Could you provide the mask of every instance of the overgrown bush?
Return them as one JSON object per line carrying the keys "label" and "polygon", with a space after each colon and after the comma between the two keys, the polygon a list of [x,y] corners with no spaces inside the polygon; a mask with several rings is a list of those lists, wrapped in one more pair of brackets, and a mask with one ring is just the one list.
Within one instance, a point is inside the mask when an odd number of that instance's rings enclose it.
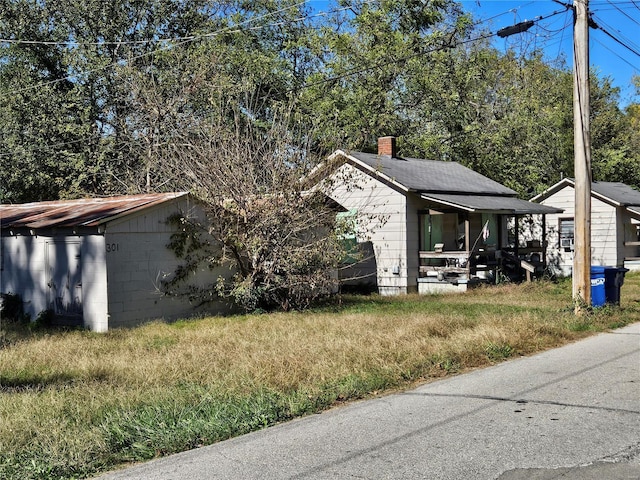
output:
{"label": "overgrown bush", "polygon": [[23,301],[20,295],[8,293],[9,294],[0,294],[0,318],[3,323],[29,323],[29,316],[24,313]]}

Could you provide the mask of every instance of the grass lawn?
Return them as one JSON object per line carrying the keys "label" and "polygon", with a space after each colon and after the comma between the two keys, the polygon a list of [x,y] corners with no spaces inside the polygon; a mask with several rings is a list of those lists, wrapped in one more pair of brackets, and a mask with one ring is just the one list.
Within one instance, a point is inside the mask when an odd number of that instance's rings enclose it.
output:
{"label": "grass lawn", "polygon": [[578,317],[573,314],[570,282],[539,282],[483,288],[454,296],[346,297],[339,306],[331,305],[306,312],[216,317],[165,324],[153,323],[134,329],[99,334],[83,331],[32,330],[4,325],[0,335],[0,479],[85,478],[129,462],[140,461],[201,446],[330,407],[343,402],[409,386],[481,366],[555,347],[597,332],[640,321],[640,274],[628,274],[621,292],[622,307],[605,307]]}

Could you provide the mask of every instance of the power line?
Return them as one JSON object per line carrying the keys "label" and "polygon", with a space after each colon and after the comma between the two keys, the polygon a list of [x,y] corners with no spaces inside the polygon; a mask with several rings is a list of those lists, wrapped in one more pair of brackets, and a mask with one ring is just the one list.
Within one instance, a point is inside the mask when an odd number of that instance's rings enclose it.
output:
{"label": "power line", "polygon": [[608,50],[616,56],[621,60],[634,69],[640,72],[640,68],[639,68],[635,65],[631,63],[612,49],[605,45],[605,44],[594,38],[594,40],[604,48]]}
{"label": "power line", "polygon": [[300,87],[290,89],[288,92],[292,92],[308,88],[326,83],[334,82],[339,80],[387,65],[400,63],[428,54],[450,49],[455,48],[464,44],[471,43],[496,36],[496,33],[489,33],[484,35],[456,43],[452,45],[444,45],[403,57],[392,59],[386,59],[365,67],[353,69],[342,74],[314,82],[310,83],[306,83]]}
{"label": "power line", "polygon": [[[455,48],[467,44],[487,39],[498,35],[498,32],[489,32],[489,33],[470,39],[460,41],[454,44],[448,45],[443,45],[407,56],[394,59],[386,59],[369,66],[353,69],[345,73],[311,83],[307,83],[297,88],[290,89],[289,92],[297,91],[326,83],[334,82],[339,80],[387,65],[400,63],[421,56],[436,52]],[[548,15],[537,17],[533,22],[537,22],[565,12],[565,9],[560,11],[556,11]]]}
{"label": "power line", "polygon": [[[152,51],[133,56],[127,61],[135,60],[156,54],[181,45],[203,38],[207,38],[222,34],[231,33],[237,33],[245,30],[235,28],[232,31],[231,27],[227,27],[218,31],[203,35],[185,38],[185,40],[174,43],[168,44],[162,47]],[[117,62],[114,62],[97,68],[75,73],[67,76],[33,85],[5,93],[7,95],[13,95],[45,86],[71,80],[78,77],[110,68],[118,64]],[[247,24],[261,19],[305,4],[308,0],[303,0],[302,2],[271,12],[252,18],[240,23],[239,25]],[[271,25],[255,27],[255,29],[264,28]],[[124,59],[122,62],[126,62]]]}
{"label": "power line", "polygon": [[609,0],[607,0],[609,4],[611,4],[613,7],[624,15],[632,21],[638,25],[640,25],[640,22],[628,14],[618,6]]}
{"label": "power line", "polygon": [[[423,55],[457,47],[465,44],[479,41],[493,37],[497,33],[490,33],[473,38],[465,40],[452,45],[441,46],[415,54],[390,61],[386,60],[365,68],[355,69],[338,76],[332,77],[318,82],[310,83],[288,91],[290,92],[307,88],[324,83],[335,81],[392,63],[399,63]],[[167,49],[205,37],[210,37],[218,34],[245,31],[238,29],[232,30],[224,29],[218,32],[196,36],[183,37],[181,42],[163,47],[131,58],[133,60],[158,53]],[[94,69],[84,71],[76,74],[16,90],[7,94],[10,95],[71,79],[83,75],[100,71],[113,66],[114,63]],[[47,146],[50,149],[67,146],[85,141],[94,138],[102,138],[100,134],[93,134],[81,139]],[[350,9],[346,7],[299,18],[294,20],[303,20]],[[70,42],[50,42],[20,41],[20,43],[55,45],[69,45]],[[481,20],[472,24],[472,26],[477,26],[499,16],[512,12],[518,9],[511,9],[507,11],[490,18]],[[281,22],[255,27],[251,27],[247,30],[264,28],[281,24]],[[127,43],[146,43],[163,41],[159,40],[149,40]],[[536,21],[548,18],[561,12],[555,12],[544,17],[539,17]],[[98,44],[124,44],[128,42],[101,42]],[[75,45],[94,45],[98,43],[77,43],[71,42]],[[0,157],[10,156],[10,154],[0,154]]]}
{"label": "power line", "polygon": [[[230,33],[240,33],[244,31],[256,30],[289,24],[326,16],[330,14],[337,13],[350,9],[350,7],[342,7],[329,10],[288,20],[286,22],[280,21],[258,26],[241,29],[239,26],[252,21],[256,19],[249,19],[235,26],[226,27],[221,30],[209,33],[179,37],[133,40],[107,41],[86,42],[68,41],[50,41],[28,40],[0,38],[0,43],[4,43],[21,45],[71,46],[112,46],[135,45],[155,44],[171,42],[185,42],[209,38]],[[295,5],[284,8],[274,12],[270,12],[257,19],[279,13],[303,5],[310,0],[306,0]]]}
{"label": "power line", "polygon": [[[593,21],[592,20],[591,25],[596,29],[600,30],[616,42],[636,55],[640,57],[640,50],[632,47],[617,37],[613,34],[607,29],[603,27],[599,24]],[[600,21],[599,19],[599,23],[603,23]]]}

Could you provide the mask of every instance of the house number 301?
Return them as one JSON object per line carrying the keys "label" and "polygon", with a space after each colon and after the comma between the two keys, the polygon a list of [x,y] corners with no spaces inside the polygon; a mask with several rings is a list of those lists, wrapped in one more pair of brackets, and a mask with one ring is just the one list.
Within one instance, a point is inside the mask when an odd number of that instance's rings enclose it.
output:
{"label": "house number 301", "polygon": [[117,243],[107,243],[106,246],[106,251],[109,252],[115,252],[119,251],[119,244]]}

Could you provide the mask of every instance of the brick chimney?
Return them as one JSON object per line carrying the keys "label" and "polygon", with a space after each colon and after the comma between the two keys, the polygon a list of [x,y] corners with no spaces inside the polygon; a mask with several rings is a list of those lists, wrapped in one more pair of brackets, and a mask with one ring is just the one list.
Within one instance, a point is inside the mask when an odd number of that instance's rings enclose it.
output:
{"label": "brick chimney", "polygon": [[389,156],[393,158],[396,157],[396,137],[392,136],[385,137],[378,137],[378,155],[383,156]]}

